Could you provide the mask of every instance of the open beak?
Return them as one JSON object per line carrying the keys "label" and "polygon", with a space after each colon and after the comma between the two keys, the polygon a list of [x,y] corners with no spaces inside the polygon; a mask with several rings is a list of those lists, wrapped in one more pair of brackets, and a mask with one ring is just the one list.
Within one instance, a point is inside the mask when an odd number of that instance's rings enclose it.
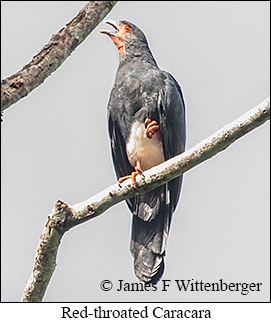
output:
{"label": "open beak", "polygon": [[119,23],[113,20],[109,19],[104,22],[105,23],[111,25],[115,30],[113,31],[101,30],[98,32],[106,34],[109,36],[116,36],[117,33],[119,29]]}

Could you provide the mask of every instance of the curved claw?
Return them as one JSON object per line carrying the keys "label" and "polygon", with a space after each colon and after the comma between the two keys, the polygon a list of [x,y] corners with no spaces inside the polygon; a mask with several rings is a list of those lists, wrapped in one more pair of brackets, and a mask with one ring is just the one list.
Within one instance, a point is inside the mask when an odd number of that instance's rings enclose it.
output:
{"label": "curved claw", "polygon": [[144,176],[141,166],[140,162],[138,160],[137,163],[135,167],[135,171],[133,172],[129,175],[128,175],[121,177],[118,179],[119,183],[121,183],[126,180],[130,178],[132,179],[132,182],[135,187],[136,185],[136,176],[140,174]]}
{"label": "curved claw", "polygon": [[154,120],[152,122],[151,119],[147,118],[145,120],[145,126],[146,128],[145,133],[147,137],[151,139],[152,137],[155,133],[159,134],[160,128],[159,124]]}

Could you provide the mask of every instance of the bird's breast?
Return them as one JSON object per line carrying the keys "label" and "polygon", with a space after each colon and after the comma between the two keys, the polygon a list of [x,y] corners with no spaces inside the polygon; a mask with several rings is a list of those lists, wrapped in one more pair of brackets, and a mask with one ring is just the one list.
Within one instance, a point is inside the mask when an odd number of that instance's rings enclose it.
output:
{"label": "bird's breast", "polygon": [[144,124],[137,121],[135,121],[132,125],[126,146],[126,150],[129,161],[132,167],[135,167],[137,161],[140,161],[142,170],[146,170],[163,162],[164,160],[164,156],[162,142],[159,135],[155,134],[149,139],[145,133],[146,128]]}

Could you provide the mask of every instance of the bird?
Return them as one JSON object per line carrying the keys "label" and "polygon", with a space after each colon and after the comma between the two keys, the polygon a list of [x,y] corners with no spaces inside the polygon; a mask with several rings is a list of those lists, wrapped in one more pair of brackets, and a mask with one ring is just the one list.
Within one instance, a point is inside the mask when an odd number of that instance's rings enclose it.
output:
{"label": "bird", "polygon": [[[148,44],[147,38],[141,29],[131,22],[124,20],[116,21],[109,19],[104,22],[111,26],[113,30],[101,30],[100,32],[109,36],[117,48],[119,61],[114,84],[110,94],[107,108],[108,122],[108,128],[111,146],[112,157],[116,175],[120,184],[128,178],[132,178],[132,185],[136,185],[136,179],[139,174],[144,175],[145,171],[185,151],[186,134],[185,111],[185,105],[181,87],[171,74],[159,68]],[[134,259],[134,272],[138,279],[146,284],[156,285],[163,275],[165,266],[164,259],[167,239],[173,214],[178,203],[182,184],[182,174],[181,176],[153,190],[126,200],[128,207],[132,214],[132,221],[130,251]]]}

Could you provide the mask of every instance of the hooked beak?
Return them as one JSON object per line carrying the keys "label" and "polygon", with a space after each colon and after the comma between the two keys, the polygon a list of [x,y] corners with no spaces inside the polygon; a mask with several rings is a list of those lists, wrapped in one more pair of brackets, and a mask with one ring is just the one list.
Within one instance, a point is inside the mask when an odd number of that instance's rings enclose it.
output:
{"label": "hooked beak", "polygon": [[118,36],[116,35],[119,29],[119,22],[109,19],[104,22],[105,23],[111,25],[115,30],[113,31],[101,30],[98,32],[106,34],[109,36],[116,36],[114,37]]}

